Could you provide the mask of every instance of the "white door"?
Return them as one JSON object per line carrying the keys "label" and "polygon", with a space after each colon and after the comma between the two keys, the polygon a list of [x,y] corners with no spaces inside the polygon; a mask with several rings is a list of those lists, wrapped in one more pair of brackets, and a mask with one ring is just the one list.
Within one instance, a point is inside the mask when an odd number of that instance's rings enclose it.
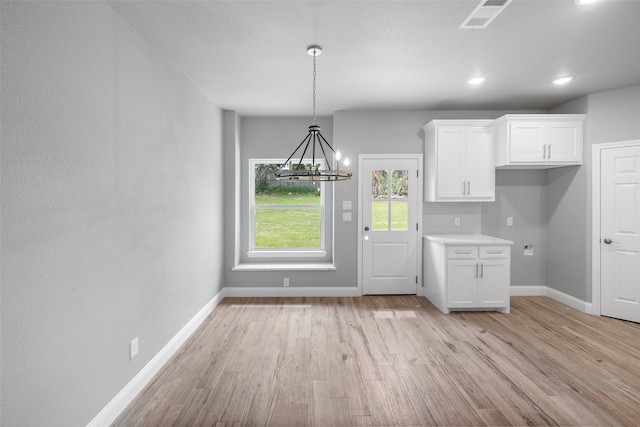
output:
{"label": "white door", "polygon": [[464,174],[464,166],[462,161],[466,138],[466,129],[463,127],[444,127],[436,129],[437,135],[437,159],[436,163],[437,171],[437,196],[440,198],[449,198],[458,199],[462,196],[463,192],[462,186],[465,179]]}
{"label": "white door", "polygon": [[581,146],[582,136],[582,123],[578,124],[574,123],[552,123],[549,128],[549,145],[547,153],[548,160],[555,162],[573,162],[580,161],[582,157],[582,150]]}
{"label": "white door", "polygon": [[545,128],[544,124],[540,122],[526,122],[524,123],[511,123],[509,127],[509,136],[510,140],[509,149],[509,158],[511,162],[521,162],[534,163],[544,161],[544,154],[545,136],[544,132]]}
{"label": "white door", "polygon": [[418,213],[419,193],[418,172],[420,165],[419,158],[362,158],[360,168],[360,187],[362,239],[362,276],[363,294],[416,294],[418,278],[418,242],[421,237],[419,233]]}
{"label": "white door", "polygon": [[602,149],[600,171],[600,201],[601,234],[600,239],[600,266],[601,314],[608,316],[636,322],[640,322],[640,145],[606,149]]}
{"label": "white door", "polygon": [[447,294],[448,298],[447,305],[451,308],[462,308],[477,307],[478,293],[477,285],[478,269],[478,263],[477,259],[467,259],[463,260],[448,260],[447,265]]}
{"label": "white door", "polygon": [[494,157],[492,137],[491,131],[484,128],[471,128],[467,130],[467,139],[465,148],[465,163],[466,179],[468,182],[468,196],[474,198],[482,198],[493,199],[495,192],[495,168],[486,166],[494,164]]}
{"label": "white door", "polygon": [[510,265],[507,260],[499,259],[484,259],[480,261],[480,279],[478,283],[479,287],[478,293],[479,299],[478,306],[493,307],[502,307],[507,306],[510,294],[509,286],[504,285],[510,283]]}

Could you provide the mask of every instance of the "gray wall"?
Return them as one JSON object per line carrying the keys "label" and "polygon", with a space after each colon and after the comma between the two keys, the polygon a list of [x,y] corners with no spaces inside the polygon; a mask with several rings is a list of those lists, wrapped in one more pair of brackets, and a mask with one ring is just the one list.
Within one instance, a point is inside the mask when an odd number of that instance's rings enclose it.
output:
{"label": "gray wall", "polygon": [[[248,219],[245,197],[247,192],[238,189],[236,182],[233,190],[226,188],[225,203],[226,232],[225,237],[225,287],[281,287],[283,277],[290,277],[291,287],[314,286],[357,286],[358,154],[424,153],[424,135],[421,127],[433,119],[493,119],[508,111],[402,111],[386,112],[340,111],[335,113],[333,121],[321,122],[323,133],[333,124],[333,144],[351,159],[354,179],[334,184],[335,220],[334,262],[338,270],[331,272],[240,272],[231,270],[246,249],[246,238],[242,237],[239,250],[235,243],[237,210]],[[228,112],[230,124],[236,130],[225,137],[225,165],[240,169],[238,176],[241,181],[241,189],[246,187],[247,159],[251,157],[272,156],[274,152],[283,151],[288,155],[304,136],[309,124],[309,118],[266,118],[238,117],[234,112]],[[478,233],[483,231],[482,203],[423,203],[423,233]],[[536,256],[532,266],[527,267],[516,282],[520,284],[539,284],[538,275],[533,282],[527,280],[530,271],[544,270],[541,258]],[[342,203],[345,199],[352,201],[353,222],[342,222]],[[453,219],[457,216],[461,217],[462,227],[453,227]],[[541,238],[536,237],[533,243],[543,245]]]}
{"label": "gray wall", "polygon": [[[299,287],[332,286],[337,287],[356,286],[356,280],[351,271],[342,259],[337,256],[334,260],[336,271],[266,271],[252,272],[231,270],[239,263],[264,263],[263,259],[249,259],[246,255],[248,247],[249,195],[248,189],[249,167],[249,159],[260,158],[288,157],[307,134],[311,121],[311,117],[241,117],[234,112],[229,111],[225,113],[225,126],[233,127],[233,131],[225,131],[224,147],[225,175],[229,182],[225,186],[225,287],[282,287],[284,277],[290,278],[290,287]],[[333,138],[333,119],[320,117],[318,123],[322,129],[322,133],[335,149],[344,151],[343,147],[335,144]],[[333,201],[333,185],[328,183],[325,188],[325,200],[331,213]],[[333,247],[328,246],[328,258],[332,255]],[[329,237],[333,230],[329,227],[326,231]],[[315,259],[309,262],[321,262]]]}
{"label": "gray wall", "polygon": [[[1,161],[2,269],[1,300],[2,332],[2,426],[85,426],[222,287],[222,156],[221,111],[214,105],[102,2],[2,2]],[[139,336],[140,351],[136,359],[128,360],[128,343]]]}
{"label": "gray wall", "polygon": [[586,113],[584,157],[584,164],[580,167],[561,168],[545,172],[548,198],[547,225],[548,247],[547,256],[547,286],[585,301],[591,301],[591,236],[592,220],[591,216],[592,168],[591,152],[593,144],[640,139],[640,85],[586,96],[553,109],[551,113]]}
{"label": "gray wall", "polygon": [[[545,182],[545,172],[541,170],[496,170],[496,199],[494,203],[482,203],[482,233],[507,239],[512,241],[511,286],[546,286],[546,218],[547,192]],[[524,246],[534,245],[533,254],[524,256]],[[513,226],[507,226],[507,217],[513,217]]]}
{"label": "gray wall", "polygon": [[[243,117],[240,121],[240,183],[241,235],[239,256],[241,262],[260,262],[254,258],[250,260],[246,255],[249,248],[249,223],[250,219],[249,200],[249,159],[258,159],[281,158],[285,160],[307,135],[310,122],[310,118],[281,118]],[[321,127],[321,134],[333,145],[333,124],[331,118],[318,118],[318,123]],[[325,205],[327,206],[327,212],[333,212],[333,185],[329,183],[324,186]],[[330,225],[331,221],[327,221],[328,226],[325,230],[325,242],[331,242],[330,236],[334,232]],[[328,246],[326,259],[316,259],[317,263],[329,261],[332,255],[332,247]],[[323,159],[321,152],[316,154],[316,159]],[[331,162],[332,156],[328,153],[327,157]],[[299,151],[296,155],[300,155],[303,151]],[[310,152],[307,157],[312,157]]]}

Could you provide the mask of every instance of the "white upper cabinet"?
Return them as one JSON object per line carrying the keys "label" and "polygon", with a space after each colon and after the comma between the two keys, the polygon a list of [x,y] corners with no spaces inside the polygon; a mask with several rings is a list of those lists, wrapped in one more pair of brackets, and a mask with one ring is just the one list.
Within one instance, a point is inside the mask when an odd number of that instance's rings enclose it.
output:
{"label": "white upper cabinet", "polygon": [[583,126],[585,115],[549,114],[509,114],[494,120],[496,150],[495,167],[500,168],[550,168],[582,164],[583,154]]}
{"label": "white upper cabinet", "polygon": [[424,126],[425,136],[425,201],[495,201],[495,173],[493,143],[493,129],[489,126],[492,120],[434,120]]}

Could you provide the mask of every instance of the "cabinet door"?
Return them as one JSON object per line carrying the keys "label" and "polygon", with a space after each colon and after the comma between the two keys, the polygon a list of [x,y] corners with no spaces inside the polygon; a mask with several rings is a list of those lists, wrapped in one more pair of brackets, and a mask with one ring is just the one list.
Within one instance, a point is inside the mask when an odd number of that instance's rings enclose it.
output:
{"label": "cabinet door", "polygon": [[448,260],[447,265],[447,306],[450,308],[469,308],[477,306],[477,287],[478,263],[477,259],[472,259],[468,260]]}
{"label": "cabinet door", "polygon": [[509,305],[510,289],[510,264],[508,260],[500,259],[480,259],[478,287],[478,307],[505,307]]}
{"label": "cabinet door", "polygon": [[437,175],[436,182],[438,198],[454,198],[458,199],[462,196],[463,174],[462,162],[466,131],[464,127],[445,127],[437,129],[437,161],[436,159]]}
{"label": "cabinet door", "polygon": [[582,162],[582,123],[578,124],[569,122],[559,123],[551,123],[548,129],[548,160],[554,162]]}
{"label": "cabinet door", "polygon": [[531,163],[544,162],[545,128],[544,123],[538,122],[509,123],[509,161],[513,163],[524,162]]}
{"label": "cabinet door", "polygon": [[485,200],[495,200],[495,173],[492,132],[483,128],[468,128],[467,133],[465,156],[464,160],[466,175],[465,177],[468,182],[468,192],[467,197]]}

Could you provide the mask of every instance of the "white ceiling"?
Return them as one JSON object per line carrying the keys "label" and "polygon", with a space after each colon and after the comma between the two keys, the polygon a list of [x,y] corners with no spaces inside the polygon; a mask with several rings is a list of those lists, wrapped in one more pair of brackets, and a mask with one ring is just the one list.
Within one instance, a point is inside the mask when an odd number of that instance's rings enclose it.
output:
{"label": "white ceiling", "polygon": [[[221,108],[238,111],[242,115],[284,115],[305,116],[311,114],[312,58],[306,54],[307,45],[318,44],[324,49],[317,61],[317,106],[319,115],[331,115],[337,110],[468,109],[547,109],[586,94],[640,84],[640,0],[604,0],[589,6],[577,6],[573,0],[515,0],[485,29],[463,30],[458,28],[481,0],[370,1],[107,1],[110,6],[186,75]],[[575,77],[567,86],[557,87],[550,82],[565,73]],[[486,82],[477,88],[467,85],[467,79],[477,75],[486,76]]]}

